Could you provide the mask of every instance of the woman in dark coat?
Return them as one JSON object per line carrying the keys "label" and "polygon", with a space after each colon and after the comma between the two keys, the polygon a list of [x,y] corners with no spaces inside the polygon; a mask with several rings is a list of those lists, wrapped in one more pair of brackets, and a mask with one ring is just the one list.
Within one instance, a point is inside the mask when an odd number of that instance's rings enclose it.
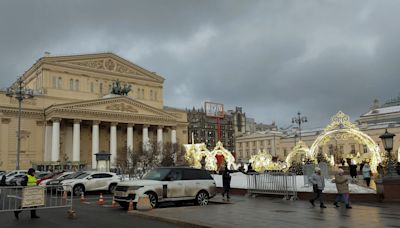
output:
{"label": "woman in dark coat", "polygon": [[226,192],[227,199],[230,199],[229,193],[230,187],[231,178],[230,171],[229,171],[227,166],[226,165],[222,175],[223,185],[223,191],[222,195],[224,199],[225,195]]}
{"label": "woman in dark coat", "polygon": [[353,162],[351,162],[351,164],[349,168],[350,168],[350,174],[351,178],[357,179],[357,165]]}

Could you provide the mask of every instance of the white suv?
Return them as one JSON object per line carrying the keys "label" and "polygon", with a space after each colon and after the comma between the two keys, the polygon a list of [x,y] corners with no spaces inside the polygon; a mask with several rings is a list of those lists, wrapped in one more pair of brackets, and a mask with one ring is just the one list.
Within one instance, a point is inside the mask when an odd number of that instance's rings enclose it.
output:
{"label": "white suv", "polygon": [[148,195],[152,207],[156,207],[159,202],[172,201],[183,201],[194,200],[197,205],[207,205],[210,198],[214,197],[216,193],[216,185],[214,180],[208,171],[199,169],[189,168],[174,168],[155,168],[148,173],[140,180],[121,182],[119,182],[114,193],[116,203],[117,201],[124,209],[128,208],[130,200],[137,204],[140,195],[144,194]]}
{"label": "white suv", "polygon": [[113,193],[116,186],[120,179],[115,173],[107,172],[85,172],[74,179],[70,179],[64,180],[60,183],[65,191],[71,191],[75,195],[81,195],[82,192],[91,191],[95,191],[106,190]]}

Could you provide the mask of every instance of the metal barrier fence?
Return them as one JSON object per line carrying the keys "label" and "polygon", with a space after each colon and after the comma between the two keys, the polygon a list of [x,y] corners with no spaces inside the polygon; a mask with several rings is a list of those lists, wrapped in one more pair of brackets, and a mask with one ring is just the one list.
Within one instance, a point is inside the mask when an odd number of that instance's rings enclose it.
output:
{"label": "metal barrier fence", "polygon": [[248,193],[251,194],[268,194],[283,195],[285,199],[297,200],[297,188],[296,175],[295,173],[277,172],[266,172],[261,174],[256,173],[247,175],[247,179]]}
{"label": "metal barrier fence", "polygon": [[45,209],[64,208],[70,208],[70,211],[72,211],[73,194],[68,195],[66,191],[62,190],[62,185],[58,186],[35,186],[31,187],[21,186],[0,186],[0,212],[6,212],[20,210]]}

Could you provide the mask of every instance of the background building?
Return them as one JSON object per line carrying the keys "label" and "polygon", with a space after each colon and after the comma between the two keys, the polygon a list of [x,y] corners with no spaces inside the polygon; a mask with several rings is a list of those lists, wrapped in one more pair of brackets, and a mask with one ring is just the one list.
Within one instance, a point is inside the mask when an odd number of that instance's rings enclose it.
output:
{"label": "background building", "polygon": [[[354,122],[360,130],[368,135],[379,145],[382,155],[387,155],[379,137],[384,133],[386,128],[390,132],[396,134],[394,138],[394,145],[392,155],[397,161],[400,157],[400,96],[387,102],[381,107],[376,100],[371,110],[361,115],[359,119]],[[284,160],[291,151],[299,139],[299,133],[298,128],[291,128],[285,129],[260,131],[250,134],[240,136],[236,138],[237,157],[243,160],[248,160],[254,154],[263,149],[269,151],[273,156],[277,156],[279,160]],[[340,161],[344,153],[359,154],[368,153],[368,148],[364,145],[360,144],[356,141],[350,139],[348,140],[333,139],[318,148],[318,152],[325,153],[330,156],[333,155],[336,161]],[[323,132],[323,128],[317,129],[301,130],[301,139],[309,148],[313,144],[316,138]],[[272,146],[272,142],[274,142],[275,147]]]}
{"label": "background building", "polygon": [[[194,139],[194,143],[199,143],[204,142],[210,150],[213,149],[218,141],[218,126],[216,118],[207,116],[203,108],[197,109],[193,108],[192,110],[187,110],[187,118],[189,123],[188,128],[188,135],[189,143],[192,143],[192,135]],[[221,136],[220,141],[223,143],[224,147],[230,151],[235,151],[235,135],[234,116],[228,113],[225,113],[224,118],[220,118],[220,132]]]}
{"label": "background building", "polygon": [[[116,167],[118,160],[127,160],[127,147],[135,151],[153,141],[183,144],[187,142],[187,118],[185,110],[164,107],[163,90],[164,78],[116,55],[111,53],[65,56],[51,56],[47,54],[31,66],[20,78],[27,87],[36,91],[40,94],[32,99],[24,100],[22,105],[21,144],[21,168],[27,169],[34,163],[57,164],[68,161],[84,165],[90,168],[96,168],[95,154],[101,151],[111,152],[111,166]],[[16,138],[18,103],[14,98],[7,97],[3,90],[0,94],[0,169],[14,169],[16,164]],[[125,96],[107,96],[117,80],[121,81],[121,86],[132,85],[131,91]]]}

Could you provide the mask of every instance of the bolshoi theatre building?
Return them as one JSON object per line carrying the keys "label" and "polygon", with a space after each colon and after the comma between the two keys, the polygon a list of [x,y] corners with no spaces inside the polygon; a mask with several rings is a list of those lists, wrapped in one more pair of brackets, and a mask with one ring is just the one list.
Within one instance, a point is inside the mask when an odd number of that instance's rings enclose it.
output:
{"label": "bolshoi theatre building", "polygon": [[[32,98],[22,100],[20,143],[20,169],[27,169],[33,165],[40,166],[59,166],[67,163],[81,168],[96,169],[96,153],[105,152],[111,154],[110,163],[112,168],[116,167],[117,161],[127,159],[129,147],[134,152],[150,142],[178,144],[187,144],[187,116],[185,110],[178,109],[164,106],[163,91],[164,78],[131,62],[112,53],[90,54],[63,56],[51,56],[47,53],[30,67],[20,78],[26,87],[35,91],[36,95]],[[17,151],[18,101],[13,97],[7,96],[6,91],[0,91],[0,170],[10,170],[15,169],[17,160]],[[114,89],[115,83],[119,83],[122,89],[131,88],[126,95],[111,95],[110,91]]]}

